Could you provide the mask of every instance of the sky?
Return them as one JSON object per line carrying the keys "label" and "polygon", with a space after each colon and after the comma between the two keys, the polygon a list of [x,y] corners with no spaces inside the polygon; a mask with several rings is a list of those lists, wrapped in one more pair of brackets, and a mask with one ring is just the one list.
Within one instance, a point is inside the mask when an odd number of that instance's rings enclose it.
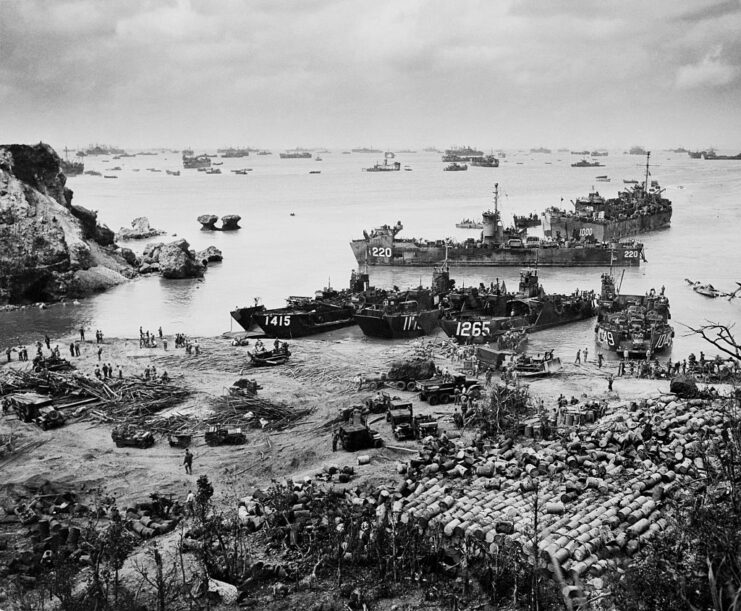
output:
{"label": "sky", "polygon": [[270,148],[378,146],[388,148],[469,145],[498,148],[557,147],[710,147],[741,152],[741,0],[0,0],[0,142],[47,142],[74,147],[101,142],[130,148],[249,146]]}

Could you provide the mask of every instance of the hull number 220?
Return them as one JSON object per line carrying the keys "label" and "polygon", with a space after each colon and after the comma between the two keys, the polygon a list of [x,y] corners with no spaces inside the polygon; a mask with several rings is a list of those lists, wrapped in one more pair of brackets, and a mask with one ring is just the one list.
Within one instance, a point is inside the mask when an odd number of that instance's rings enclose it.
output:
{"label": "hull number 220", "polygon": [[391,257],[392,253],[392,249],[389,247],[372,247],[371,250],[371,256],[378,257]]}

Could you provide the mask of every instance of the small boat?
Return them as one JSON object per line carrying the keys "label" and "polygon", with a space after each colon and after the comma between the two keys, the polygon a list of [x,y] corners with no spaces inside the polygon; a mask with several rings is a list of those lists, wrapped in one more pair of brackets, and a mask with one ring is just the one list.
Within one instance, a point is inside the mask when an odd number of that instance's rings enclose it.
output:
{"label": "small boat", "polygon": [[596,176],[596,181],[601,182],[610,182],[610,178],[606,175]]}
{"label": "small boat", "polygon": [[308,172],[310,173],[308,174],[321,174],[321,171],[319,170],[313,170]]}
{"label": "small boat", "polygon": [[170,170],[166,170],[166,173],[169,175],[176,176],[180,176],[180,171],[178,170],[174,171]]}
{"label": "small boat", "polygon": [[218,168],[213,168],[211,169],[206,169],[205,172],[207,174],[221,174],[221,170]]}
{"label": "small boat", "polygon": [[115,175],[104,175],[104,178],[112,179],[116,179],[119,177]]}
{"label": "small boat", "polygon": [[214,161],[216,162],[212,162],[212,165],[223,165],[223,162],[219,161],[218,162]]}
{"label": "small boat", "polygon": [[460,164],[456,162],[453,163],[443,168],[444,171],[467,171],[469,165],[465,164]]}
{"label": "small boat", "polygon": [[293,212],[291,212],[290,215],[291,217],[295,217],[295,213]]}
{"label": "small boat", "polygon": [[631,180],[623,179],[623,183],[626,184],[638,184],[638,180]]}
{"label": "small boat", "polygon": [[242,169],[232,170],[232,173],[239,175],[247,175],[248,171],[252,170],[251,169],[246,168]]}
{"label": "small boat", "polygon": [[291,353],[287,350],[270,351],[258,352],[253,353],[248,351],[248,354],[254,366],[274,366],[284,364],[286,363]]}
{"label": "small boat", "polygon": [[692,288],[695,292],[704,296],[711,298],[716,298],[722,296],[727,295],[717,289],[711,284],[702,284],[698,281],[692,281],[686,278],[685,280]]}

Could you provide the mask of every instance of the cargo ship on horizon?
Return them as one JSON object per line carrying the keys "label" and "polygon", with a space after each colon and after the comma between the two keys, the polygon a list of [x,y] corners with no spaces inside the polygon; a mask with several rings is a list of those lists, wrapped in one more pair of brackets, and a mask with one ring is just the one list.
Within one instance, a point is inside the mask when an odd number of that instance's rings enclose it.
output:
{"label": "cargo ship on horizon", "polygon": [[420,266],[427,267],[439,265],[446,260],[453,266],[493,266],[550,267],[639,266],[644,256],[642,243],[634,241],[597,242],[592,235],[576,240],[540,240],[535,236],[526,237],[512,229],[504,229],[498,207],[498,183],[494,192],[494,209],[483,213],[483,229],[480,241],[470,238],[462,242],[452,242],[441,239],[435,241],[397,238],[397,234],[404,228],[400,221],[394,226],[385,225],[370,232],[365,231],[362,239],[353,240],[350,244],[359,266]]}

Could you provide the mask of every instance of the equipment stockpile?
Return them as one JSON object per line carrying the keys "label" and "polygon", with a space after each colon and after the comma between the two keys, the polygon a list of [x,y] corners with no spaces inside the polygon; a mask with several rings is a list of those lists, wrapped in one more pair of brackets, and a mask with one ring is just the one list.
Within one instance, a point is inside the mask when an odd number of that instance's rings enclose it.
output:
{"label": "equipment stockpile", "polygon": [[[576,429],[559,440],[526,445],[508,439],[482,451],[437,441],[409,463],[406,482],[411,491],[404,501],[404,513],[426,524],[440,526],[451,543],[472,538],[494,548],[505,537],[514,542],[531,561],[537,556],[543,567],[567,580],[601,575],[622,557],[632,555],[669,524],[662,510],[666,498],[685,494],[691,482],[719,467],[703,457],[713,456],[713,445],[719,442],[729,416],[722,402],[697,399],[682,402],[669,394],[640,406],[633,405],[605,417],[599,424]],[[539,525],[537,550],[533,545],[534,512]]]}

